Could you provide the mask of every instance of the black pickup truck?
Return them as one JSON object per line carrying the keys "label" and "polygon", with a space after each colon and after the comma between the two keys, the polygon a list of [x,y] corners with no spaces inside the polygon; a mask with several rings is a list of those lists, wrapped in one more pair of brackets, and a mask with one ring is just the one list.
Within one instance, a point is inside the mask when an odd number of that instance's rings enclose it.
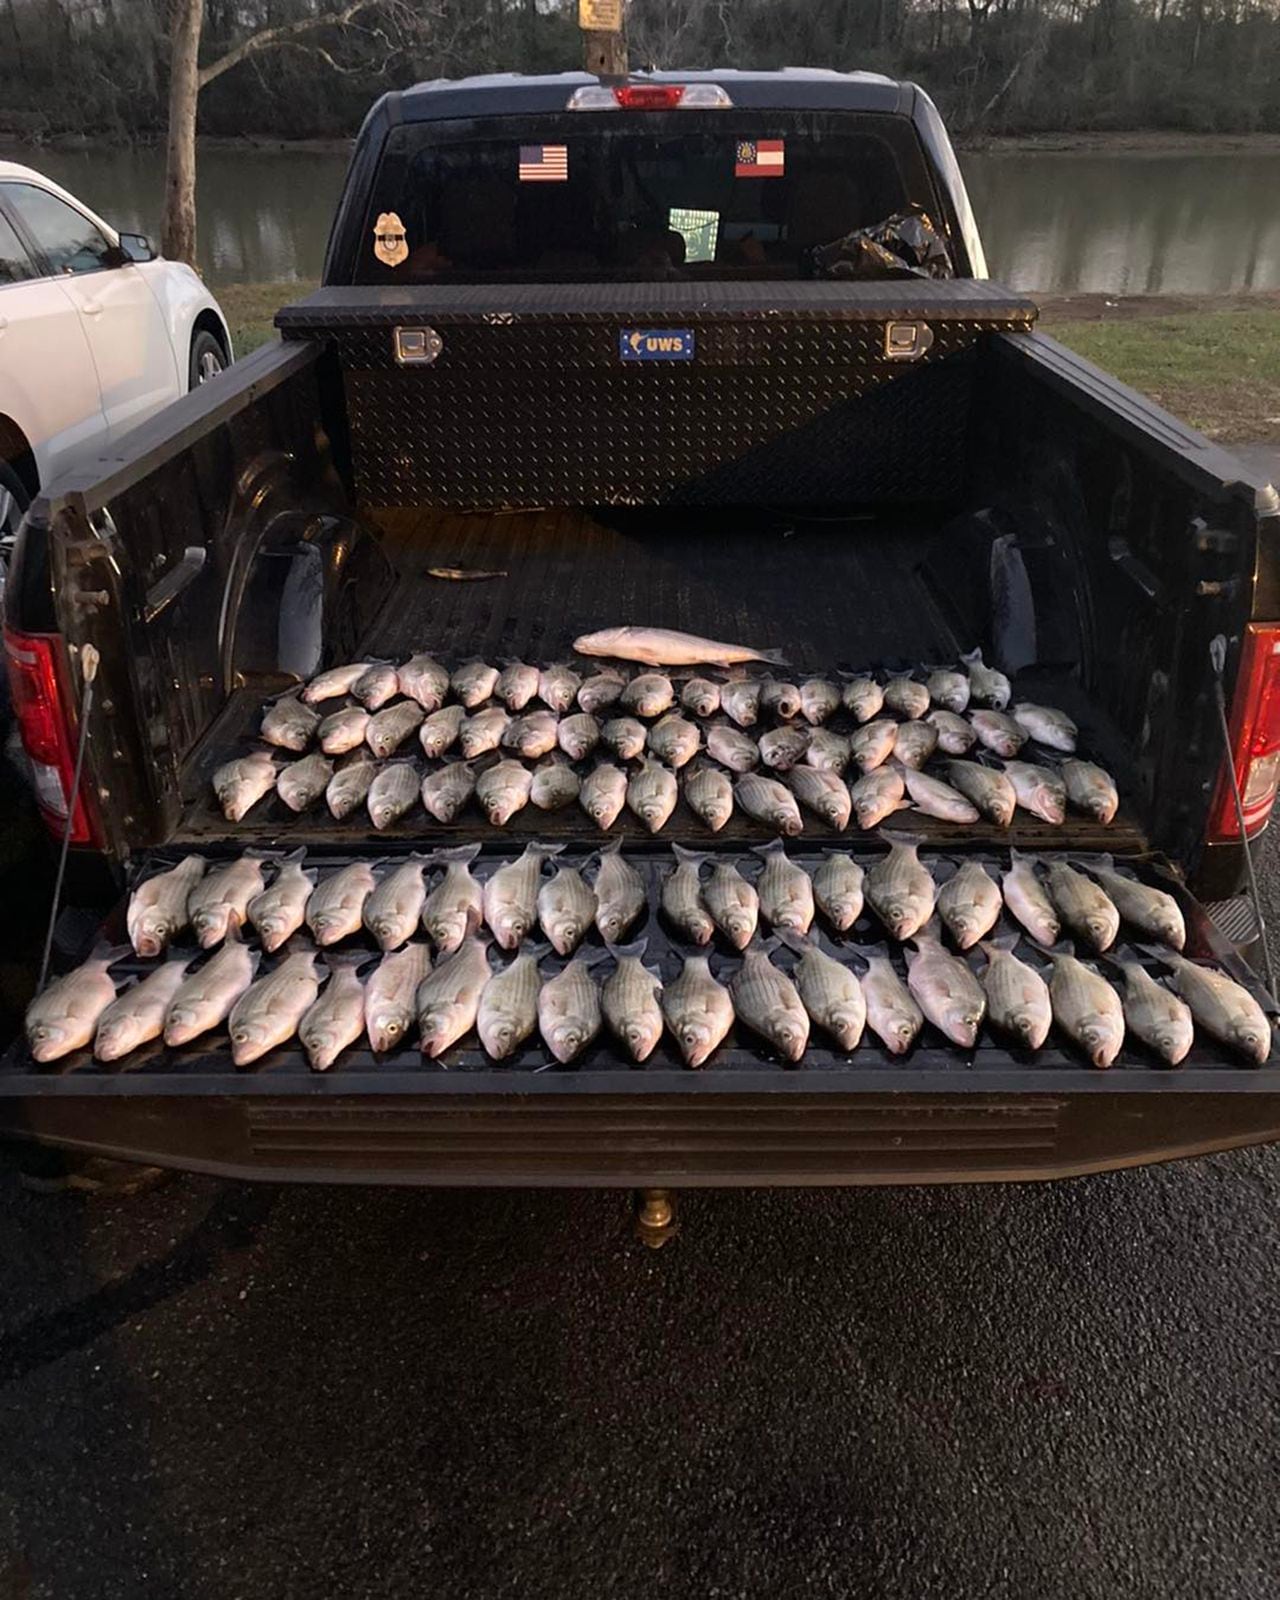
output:
{"label": "black pickup truck", "polygon": [[[926,861],[1007,864],[1009,849],[1118,859],[1179,898],[1192,951],[1249,978],[1231,943],[1247,836],[1265,828],[1280,773],[1280,504],[1228,454],[1037,331],[1034,304],[992,283],[947,132],[922,90],[868,74],[721,71],[600,81],[580,75],[439,82],[382,98],[363,124],[331,234],[321,290],[276,318],[282,336],[41,497],[24,524],[6,595],[5,641],[21,730],[48,823],[114,876],[105,933],[120,937],[126,888],[191,851],[212,860],[302,845],[320,870],[468,841],[481,843],[480,877],[538,837],[585,862],[601,839],[582,811],[525,811],[496,829],[473,807],[445,825],[418,808],[386,830],[266,799],[233,824],[213,800],[211,773],[252,744],[264,700],[332,665],[361,658],[568,661],[581,633],[622,624],[664,627],[779,651],[796,676],[951,664],[976,646],[1013,678],[1015,696],[1067,710],[1089,755],[1117,777],[1122,806],[1109,827],[1073,812],[1057,827],[1019,810],[1010,828],[912,818]],[[1280,1064],[1247,1064],[1202,1035],[1177,1071],[1129,1043],[1109,1071],[1096,1071],[1058,1031],[1035,1054],[1011,1050],[988,1029],[964,1052],[928,1026],[910,1055],[891,1057],[870,1034],[849,1054],[814,1039],[791,1066],[736,1029],[703,1070],[687,1070],[669,1038],[638,1068],[604,1035],[566,1067],[534,1040],[499,1066],[468,1035],[438,1059],[353,1045],[327,1073],[312,1073],[295,1042],[237,1071],[223,1031],[107,1064],[83,1051],[40,1067],[18,1043],[0,1064],[0,1127],[54,1144],[243,1177],[408,1184],[833,1184],[1007,1179],[1071,1174],[1280,1137]],[[625,810],[613,829],[655,896],[673,841],[745,863],[773,831],[738,812],[712,835],[682,802],[658,836]],[[887,849],[881,828],[838,834],[811,819],[790,850],[810,867],[834,844],[869,863]],[[87,647],[98,654],[80,793],[71,792]],[[670,927],[650,914],[648,952],[669,982],[680,964]],[[933,269],[894,253],[892,219],[933,239]],[[856,944],[883,937],[869,917],[849,937]]]}

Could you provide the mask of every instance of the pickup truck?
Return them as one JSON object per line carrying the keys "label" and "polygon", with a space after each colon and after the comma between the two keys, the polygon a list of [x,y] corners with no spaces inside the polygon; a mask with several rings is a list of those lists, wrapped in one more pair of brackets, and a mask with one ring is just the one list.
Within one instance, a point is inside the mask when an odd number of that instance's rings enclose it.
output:
{"label": "pickup truck", "polygon": [[[1058,827],[1019,811],[1010,828],[911,819],[927,860],[1007,865],[1010,849],[1122,861],[1179,899],[1193,947],[1252,983],[1239,956],[1246,843],[1266,826],[1280,775],[1280,502],[1225,451],[1037,331],[1033,303],[991,282],[948,133],[923,90],[867,73],[724,71],[644,74],[613,83],[577,74],[440,81],[382,97],[359,132],[316,294],[278,313],[281,337],[43,492],[24,523],[6,593],[5,641],[22,735],[50,828],[69,834],[80,905],[99,866],[106,937],[120,939],[126,889],[184,855],[297,850],[322,869],[478,842],[480,876],[539,837],[585,863],[601,840],[583,811],[523,812],[498,829],[471,808],[446,825],[417,809],[386,830],[267,799],[231,823],[213,800],[211,773],[251,745],[264,701],[326,667],[362,658],[566,662],[580,634],[623,624],[665,627],[778,651],[796,675],[952,665],[976,646],[1013,678],[1015,696],[1062,707],[1119,786],[1122,806],[1110,827],[1072,812]],[[667,1038],[639,1068],[603,1035],[567,1067],[534,1041],[499,1065],[468,1034],[439,1058],[354,1044],[328,1072],[312,1072],[295,1041],[239,1071],[224,1030],[106,1064],[83,1051],[41,1067],[19,1042],[0,1064],[0,1128],[58,1146],[239,1177],[360,1183],[662,1186],[990,1181],[1076,1174],[1280,1137],[1280,1065],[1246,1063],[1202,1035],[1176,1072],[1129,1043],[1110,1071],[1097,1071],[1056,1031],[1036,1053],[1013,1051],[988,1029],[965,1051],[928,1026],[908,1056],[890,1056],[871,1035],[845,1054],[815,1035],[791,1066],[736,1028],[702,1071],[688,1070]],[[775,831],[738,813],[714,835],[682,803],[657,836],[625,811],[614,827],[654,898],[673,841],[741,863]],[[940,241],[949,270],[926,273],[901,256],[878,276],[833,243],[886,238],[885,220],[907,217]],[[790,850],[810,868],[834,844],[869,862],[887,849],[882,828],[838,833],[810,820]],[[650,915],[648,956],[670,981],[679,956],[667,923]],[[717,945],[712,970],[732,971],[735,952]],[[71,792],[83,715],[84,775]]]}

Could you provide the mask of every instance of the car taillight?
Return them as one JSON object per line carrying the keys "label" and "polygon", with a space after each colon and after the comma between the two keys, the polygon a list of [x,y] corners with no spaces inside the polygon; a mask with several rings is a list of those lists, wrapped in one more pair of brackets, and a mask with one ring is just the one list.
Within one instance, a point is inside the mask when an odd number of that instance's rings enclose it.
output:
{"label": "car taillight", "polygon": [[650,111],[678,109],[723,109],[732,107],[732,99],[720,85],[702,83],[688,84],[629,83],[620,85],[592,85],[575,90],[567,102],[567,110],[615,110]]}
{"label": "car taillight", "polygon": [[[1232,756],[1239,785],[1246,836],[1251,837],[1263,828],[1270,817],[1280,780],[1280,624],[1249,624],[1246,630],[1230,718]],[[1229,777],[1225,767],[1220,777],[1211,814],[1209,837],[1215,841],[1240,839],[1240,827]]]}
{"label": "car taillight", "polygon": [[[60,668],[62,643],[58,636],[24,634],[5,627],[4,646],[15,716],[21,740],[31,765],[36,801],[46,823],[59,838],[63,834],[71,801],[75,762],[75,728],[66,706],[63,674]],[[84,845],[96,839],[82,796],[75,796],[70,842]]]}

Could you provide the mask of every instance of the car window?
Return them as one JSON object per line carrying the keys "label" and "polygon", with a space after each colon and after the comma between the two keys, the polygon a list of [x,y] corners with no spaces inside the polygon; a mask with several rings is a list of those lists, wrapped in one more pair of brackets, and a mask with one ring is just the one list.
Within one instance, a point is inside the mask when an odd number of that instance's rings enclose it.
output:
{"label": "car window", "polygon": [[3,186],[5,194],[56,273],[78,274],[100,270],[110,264],[106,258],[111,246],[104,234],[78,210],[47,191],[32,184],[16,183]]}
{"label": "car window", "polygon": [[36,275],[26,252],[10,224],[0,214],[0,285],[15,283],[26,280]]}

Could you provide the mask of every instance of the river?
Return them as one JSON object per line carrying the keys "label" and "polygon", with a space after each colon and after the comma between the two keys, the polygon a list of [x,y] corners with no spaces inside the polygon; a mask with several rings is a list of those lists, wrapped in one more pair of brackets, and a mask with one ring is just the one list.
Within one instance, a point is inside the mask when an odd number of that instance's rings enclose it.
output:
{"label": "river", "polygon": [[[1003,152],[966,154],[962,159],[993,274],[1020,289],[1060,294],[1077,292],[1209,294],[1280,288],[1280,153]],[[201,151],[199,201],[200,263],[211,284],[318,277],[327,231],[346,167],[346,156],[312,152],[247,152],[216,148]],[[66,185],[117,226],[158,236],[164,159],[156,149],[9,153]]]}

